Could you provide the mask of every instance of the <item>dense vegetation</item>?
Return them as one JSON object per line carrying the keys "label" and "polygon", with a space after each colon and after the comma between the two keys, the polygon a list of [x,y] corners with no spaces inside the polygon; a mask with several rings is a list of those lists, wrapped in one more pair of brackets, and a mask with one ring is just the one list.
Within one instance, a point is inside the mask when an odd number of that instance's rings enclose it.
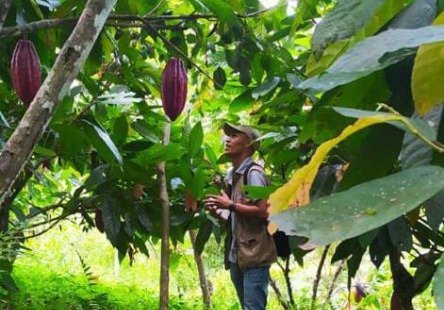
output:
{"label": "dense vegetation", "polygon": [[[273,184],[266,192],[250,189],[251,195],[270,196],[271,220],[287,233],[305,237],[318,246],[334,247],[333,262],[345,262],[350,283],[367,251],[376,268],[388,261],[393,278],[392,302],[411,310],[413,297],[421,293],[433,282],[437,307],[444,307],[444,264],[440,262],[444,247],[443,219],[444,215],[444,137],[442,76],[444,28],[443,2],[439,0],[368,0],[362,1],[302,0],[288,9],[285,1],[266,11],[258,0],[144,1],[91,0],[87,3],[70,0],[3,0],[0,4],[0,147],[0,226],[1,230],[0,283],[3,292],[13,292],[16,287],[12,274],[15,258],[23,249],[23,241],[51,231],[57,224],[73,215],[81,216],[81,229],[103,228],[108,240],[118,251],[120,258],[133,259],[135,251],[149,255],[148,241],[155,244],[162,240],[162,266],[169,266],[170,247],[184,242],[188,232],[196,230],[195,255],[199,256],[211,234],[220,243],[224,230],[203,209],[199,202],[205,194],[219,191],[213,176],[223,173],[226,158],[222,156],[220,128],[224,121],[248,122],[263,132],[261,154]],[[20,37],[27,37],[36,47],[45,80],[28,109],[18,98],[11,79],[10,64],[15,45]],[[163,112],[160,98],[162,69],[172,56],[182,59],[188,71],[188,95],[184,113],[171,123]],[[309,201],[316,185],[329,183],[317,173],[320,165],[350,163],[334,194]],[[168,305],[168,268],[163,268],[160,296],[161,307]],[[306,252],[295,245],[302,240],[292,236],[293,258],[301,263]],[[198,203],[198,212],[185,212],[185,207]],[[332,191],[321,187],[322,196]]]}

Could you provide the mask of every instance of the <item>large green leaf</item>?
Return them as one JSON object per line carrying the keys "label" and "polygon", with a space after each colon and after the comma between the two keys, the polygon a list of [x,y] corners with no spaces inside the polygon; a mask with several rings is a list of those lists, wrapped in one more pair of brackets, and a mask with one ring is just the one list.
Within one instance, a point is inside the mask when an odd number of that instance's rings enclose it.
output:
{"label": "large green leaf", "polygon": [[254,99],[258,99],[258,98],[267,94],[273,90],[279,84],[280,80],[280,78],[278,77],[273,77],[266,80],[266,81],[252,91],[252,96]]}
{"label": "large green leaf", "polygon": [[137,157],[142,166],[146,166],[147,167],[152,165],[157,162],[164,161],[168,161],[176,159],[181,157],[185,151],[180,144],[176,143],[171,143],[167,145],[160,144],[156,144],[152,146],[146,150],[139,153]]}
{"label": "large green leaf", "polygon": [[[403,141],[403,146],[400,157],[403,169],[411,168],[417,166],[428,164],[431,162],[433,155],[432,149],[416,136],[410,132],[406,132]],[[411,119],[415,120],[415,124],[422,124],[421,128],[427,128],[428,136],[429,140],[436,140],[439,125],[443,108],[439,105],[427,113],[422,119],[415,113]]]}
{"label": "large green leaf", "polygon": [[337,86],[345,84],[358,79],[402,60],[406,57],[406,53],[396,54],[393,57],[393,53],[405,48],[414,48],[422,44],[436,42],[444,40],[444,26],[428,26],[416,29],[390,29],[372,37],[370,37],[359,43],[344,54],[324,73],[313,77],[299,84],[299,89],[309,89],[315,91],[326,91],[332,89]]}
{"label": "large green leaf", "polygon": [[108,163],[112,163],[116,161],[122,164],[123,162],[121,155],[111,138],[104,128],[87,120],[83,120],[83,127],[92,145],[96,148],[98,152]]}
{"label": "large green leaf", "polygon": [[190,132],[189,137],[188,152],[191,157],[194,157],[198,152],[202,145],[203,139],[203,131],[201,122],[197,122],[199,123],[196,123],[192,130]]}
{"label": "large green leaf", "polygon": [[304,207],[290,209],[271,217],[272,221],[276,222],[280,229],[291,235],[300,235],[308,237],[311,243],[325,245],[336,241],[350,238],[381,226],[400,216],[400,215],[413,209],[440,190],[444,188],[444,168],[433,166],[424,166],[403,171],[380,179],[358,185],[346,191],[324,198],[320,198],[309,205]]}
{"label": "large green leaf", "polygon": [[312,43],[312,50],[314,54],[320,56],[326,47],[333,42],[352,36],[359,29],[365,26],[370,20],[377,8],[381,6],[384,2],[384,0],[341,0],[333,9],[317,26],[313,34]]}
{"label": "large green leaf", "polygon": [[[308,76],[320,73],[328,67],[346,50],[367,37],[374,34],[397,14],[402,9],[413,0],[391,0],[377,1],[367,0],[365,1],[348,1],[340,2],[324,20],[316,27],[313,39],[313,56],[309,61],[307,72]],[[318,58],[322,53],[322,59]]]}
{"label": "large green leaf", "polygon": [[120,218],[117,205],[115,200],[111,197],[105,194],[104,198],[102,212],[103,216],[103,220],[105,228],[106,234],[109,240],[114,244],[118,237],[120,231],[121,225]]}
{"label": "large green leaf", "polygon": [[[441,103],[444,101],[444,89],[442,86],[444,82],[444,76],[442,73],[444,69],[444,43],[435,43],[422,46],[419,49],[415,61],[412,74],[412,92],[415,103],[416,111],[422,116],[428,112],[432,107]],[[435,21],[433,25],[444,25],[444,13],[441,13]]]}
{"label": "large green leaf", "polygon": [[436,304],[439,310],[440,309],[444,309],[444,259],[441,258],[441,261],[435,276],[434,282],[433,291],[435,298]]}
{"label": "large green leaf", "polygon": [[198,233],[196,237],[195,249],[198,254],[202,254],[204,247],[206,243],[210,237],[213,230],[213,225],[211,221],[207,219],[204,219],[199,228]]}

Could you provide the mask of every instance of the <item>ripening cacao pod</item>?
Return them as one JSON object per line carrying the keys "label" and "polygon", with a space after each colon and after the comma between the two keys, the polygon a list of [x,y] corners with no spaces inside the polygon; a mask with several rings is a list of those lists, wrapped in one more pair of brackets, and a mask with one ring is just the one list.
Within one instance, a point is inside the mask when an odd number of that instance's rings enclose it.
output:
{"label": "ripening cacao pod", "polygon": [[95,222],[96,228],[97,228],[99,232],[104,233],[105,231],[105,227],[103,219],[103,213],[101,209],[97,209],[95,215]]}
{"label": "ripening cacao pod", "polygon": [[178,58],[171,58],[168,62],[162,74],[161,95],[162,99],[162,103],[165,113],[172,122],[180,115],[184,108],[186,99],[187,91],[187,75],[185,67],[182,61]]}
{"label": "ripening cacao pod", "polygon": [[367,296],[367,293],[365,288],[363,284],[359,283],[358,282],[355,286],[354,296],[355,302],[359,303],[363,298]]}
{"label": "ripening cacao pod", "polygon": [[185,194],[185,211],[188,212],[196,212],[198,209],[198,204],[196,199],[192,196],[190,192],[186,191]]}
{"label": "ripening cacao pod", "polygon": [[12,56],[11,65],[11,74],[13,87],[18,96],[27,107],[31,103],[41,84],[41,70],[39,58],[32,42],[28,40],[20,40],[16,45]]}
{"label": "ripening cacao pod", "polygon": [[140,200],[142,198],[143,190],[144,188],[142,184],[135,184],[133,188],[132,189],[132,194],[134,199],[136,200]]}

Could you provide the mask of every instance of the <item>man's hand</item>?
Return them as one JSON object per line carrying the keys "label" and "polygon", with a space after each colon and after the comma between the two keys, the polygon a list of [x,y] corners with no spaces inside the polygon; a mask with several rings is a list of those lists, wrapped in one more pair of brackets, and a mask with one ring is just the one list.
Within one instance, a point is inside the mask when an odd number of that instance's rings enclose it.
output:
{"label": "man's hand", "polygon": [[211,210],[212,208],[216,208],[227,209],[230,204],[233,204],[233,202],[225,192],[226,191],[221,190],[221,194],[219,195],[209,195],[205,196],[208,197],[204,200],[205,206],[205,207]]}

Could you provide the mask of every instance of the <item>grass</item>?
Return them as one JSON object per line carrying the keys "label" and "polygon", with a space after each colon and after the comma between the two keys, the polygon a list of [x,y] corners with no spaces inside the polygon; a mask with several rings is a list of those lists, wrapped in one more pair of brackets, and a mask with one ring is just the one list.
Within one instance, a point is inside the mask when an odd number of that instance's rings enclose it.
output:
{"label": "grass", "polygon": [[[37,238],[28,241],[26,245],[31,251],[20,256],[15,263],[13,276],[19,288],[18,292],[3,301],[0,293],[0,309],[158,309],[158,301],[160,261],[158,245],[149,245],[150,258],[138,253],[132,266],[126,257],[120,265],[115,265],[115,252],[104,235],[94,229],[85,234],[75,223],[67,222],[58,228]],[[204,309],[191,246],[189,241],[172,249],[170,260],[170,309]],[[227,271],[223,269],[221,247],[211,238],[203,254],[208,279],[211,283],[214,309],[239,309],[238,302]],[[392,283],[387,261],[378,271],[367,260],[355,279],[371,285],[370,294],[354,309],[388,309],[392,290]],[[303,268],[294,264],[290,275],[295,299],[298,309],[309,309],[311,304],[311,291],[322,248],[309,253]],[[324,269],[318,292],[318,309],[321,309],[336,266],[332,266],[327,262]],[[436,309],[429,288],[425,293],[414,299],[415,309]],[[272,266],[271,273],[281,290],[282,294],[286,295],[286,288],[279,268],[276,264]],[[270,288],[268,309],[281,309],[275,294]],[[346,286],[346,271],[343,271],[337,284],[342,287]],[[77,251],[88,268],[92,275],[86,276]]]}

